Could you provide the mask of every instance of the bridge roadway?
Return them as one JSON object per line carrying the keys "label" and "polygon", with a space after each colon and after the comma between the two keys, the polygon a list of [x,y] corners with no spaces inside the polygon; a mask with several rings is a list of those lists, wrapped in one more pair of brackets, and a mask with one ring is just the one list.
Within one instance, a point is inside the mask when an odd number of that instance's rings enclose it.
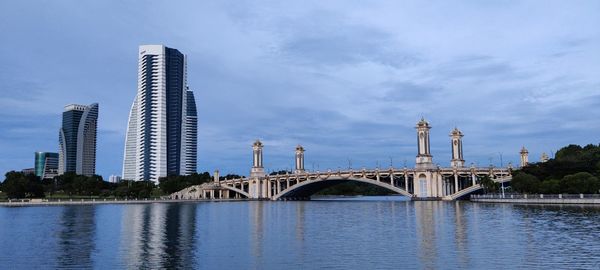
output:
{"label": "bridge roadway", "polygon": [[213,182],[189,187],[170,195],[170,199],[178,200],[185,199],[238,199],[245,198],[249,199],[288,200],[306,200],[319,191],[337,184],[350,181],[366,183],[378,186],[413,199],[438,200],[455,200],[482,189],[479,183],[483,177],[488,176],[495,182],[502,183],[510,181],[512,177],[510,168],[497,168],[493,167],[475,168],[438,168],[431,169],[403,168],[348,170],[317,172],[302,171],[290,174],[270,175],[247,177],[236,179],[219,180],[218,172],[216,172]]}

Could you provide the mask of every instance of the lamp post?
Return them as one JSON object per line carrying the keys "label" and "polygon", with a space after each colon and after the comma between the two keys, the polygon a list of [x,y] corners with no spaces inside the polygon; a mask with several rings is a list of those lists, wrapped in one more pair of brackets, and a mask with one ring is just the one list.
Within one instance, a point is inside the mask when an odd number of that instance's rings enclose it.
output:
{"label": "lamp post", "polygon": [[[505,198],[504,181],[502,181],[501,184],[501,188],[502,198]],[[503,156],[502,152],[499,152],[501,166],[500,166],[502,169],[503,165]]]}

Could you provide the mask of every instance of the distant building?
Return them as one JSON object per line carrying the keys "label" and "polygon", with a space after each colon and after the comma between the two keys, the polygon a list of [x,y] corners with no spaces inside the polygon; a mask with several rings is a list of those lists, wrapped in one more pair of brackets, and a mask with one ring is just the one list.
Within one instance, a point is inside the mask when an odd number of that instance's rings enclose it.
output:
{"label": "distant building", "polygon": [[121,177],[122,176],[112,175],[109,178],[109,182],[112,183],[117,183],[121,181],[122,180]]}
{"label": "distant building", "polygon": [[35,173],[35,169],[33,168],[25,168],[27,169],[22,169],[21,172],[26,175],[31,175],[29,174],[34,175]]}
{"label": "distant building", "polygon": [[96,146],[97,132],[98,104],[95,103],[88,106],[75,104],[67,105],[63,113],[62,126],[59,132],[59,160],[58,173],[62,174],[66,172],[74,172],[81,175],[91,176],[95,174]]}
{"label": "distant building", "polygon": [[527,149],[523,146],[520,152],[520,167],[524,167],[528,165],[529,163],[528,159],[528,155],[529,153]]}
{"label": "distant building", "polygon": [[51,179],[58,175],[58,171],[59,155],[58,153],[48,152],[35,152],[35,162],[34,166],[36,176],[40,177],[40,179]]}
{"label": "distant building", "polygon": [[158,183],[158,178],[170,175],[188,175],[196,172],[197,142],[197,118],[196,107],[193,92],[188,89],[187,82],[187,57],[177,50],[160,45],[144,45],[139,47],[138,61],[138,89],[130,111],[126,136],[122,177],[127,180],[150,180]]}

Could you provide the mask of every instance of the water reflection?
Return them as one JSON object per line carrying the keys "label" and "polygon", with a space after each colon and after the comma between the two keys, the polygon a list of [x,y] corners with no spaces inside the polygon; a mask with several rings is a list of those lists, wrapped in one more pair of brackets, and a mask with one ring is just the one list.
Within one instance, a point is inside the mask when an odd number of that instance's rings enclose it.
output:
{"label": "water reflection", "polygon": [[91,206],[71,206],[69,207],[64,207],[60,219],[60,230],[58,233],[58,246],[59,250],[57,260],[59,265],[66,268],[91,268],[93,264],[93,259],[92,255],[95,248],[95,207]]}
{"label": "water reflection", "polygon": [[186,269],[194,268],[241,269],[362,269],[382,268],[391,269],[512,269],[516,268],[537,269],[597,269],[600,264],[600,246],[596,244],[600,236],[600,207],[515,205],[505,204],[478,204],[466,202],[371,201],[250,202],[149,204],[130,205],[11,208],[0,208],[0,261],[9,269],[55,268],[96,269]]}
{"label": "water reflection", "polygon": [[456,245],[457,257],[459,265],[464,266],[468,265],[469,261],[469,256],[467,249],[467,228],[466,223],[464,217],[464,213],[463,209],[464,205],[460,202],[456,201],[457,202],[453,202],[454,217],[453,221],[455,229],[454,232],[454,236]]}
{"label": "water reflection", "polygon": [[263,209],[265,204],[262,200],[257,202],[250,203],[250,209],[252,214],[250,216],[251,235],[252,255],[255,260],[254,263],[254,268],[258,270],[263,263],[263,239],[264,235],[263,218]]}
{"label": "water reflection", "polygon": [[423,266],[428,269],[435,268],[435,261],[437,252],[436,239],[436,232],[435,228],[437,220],[435,219],[438,209],[433,201],[418,201],[414,203],[417,233],[418,247],[418,257]]}
{"label": "water reflection", "polygon": [[196,244],[196,204],[141,204],[139,205],[132,205],[123,211],[121,239],[121,249],[124,254],[122,264],[134,268],[148,269],[153,268],[160,268],[169,269],[194,267],[196,263],[193,254]]}

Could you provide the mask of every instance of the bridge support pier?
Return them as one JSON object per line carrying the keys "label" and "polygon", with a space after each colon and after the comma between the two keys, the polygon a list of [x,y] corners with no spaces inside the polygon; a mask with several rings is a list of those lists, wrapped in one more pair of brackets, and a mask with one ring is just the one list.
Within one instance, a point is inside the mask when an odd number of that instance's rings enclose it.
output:
{"label": "bridge support pier", "polygon": [[277,190],[277,194],[279,194],[281,191],[281,181],[280,183],[279,179],[276,180],[277,185],[277,189],[275,190]]}
{"label": "bridge support pier", "polygon": [[453,194],[454,193],[459,190],[458,181],[458,175],[456,174],[454,174],[454,190]]}

